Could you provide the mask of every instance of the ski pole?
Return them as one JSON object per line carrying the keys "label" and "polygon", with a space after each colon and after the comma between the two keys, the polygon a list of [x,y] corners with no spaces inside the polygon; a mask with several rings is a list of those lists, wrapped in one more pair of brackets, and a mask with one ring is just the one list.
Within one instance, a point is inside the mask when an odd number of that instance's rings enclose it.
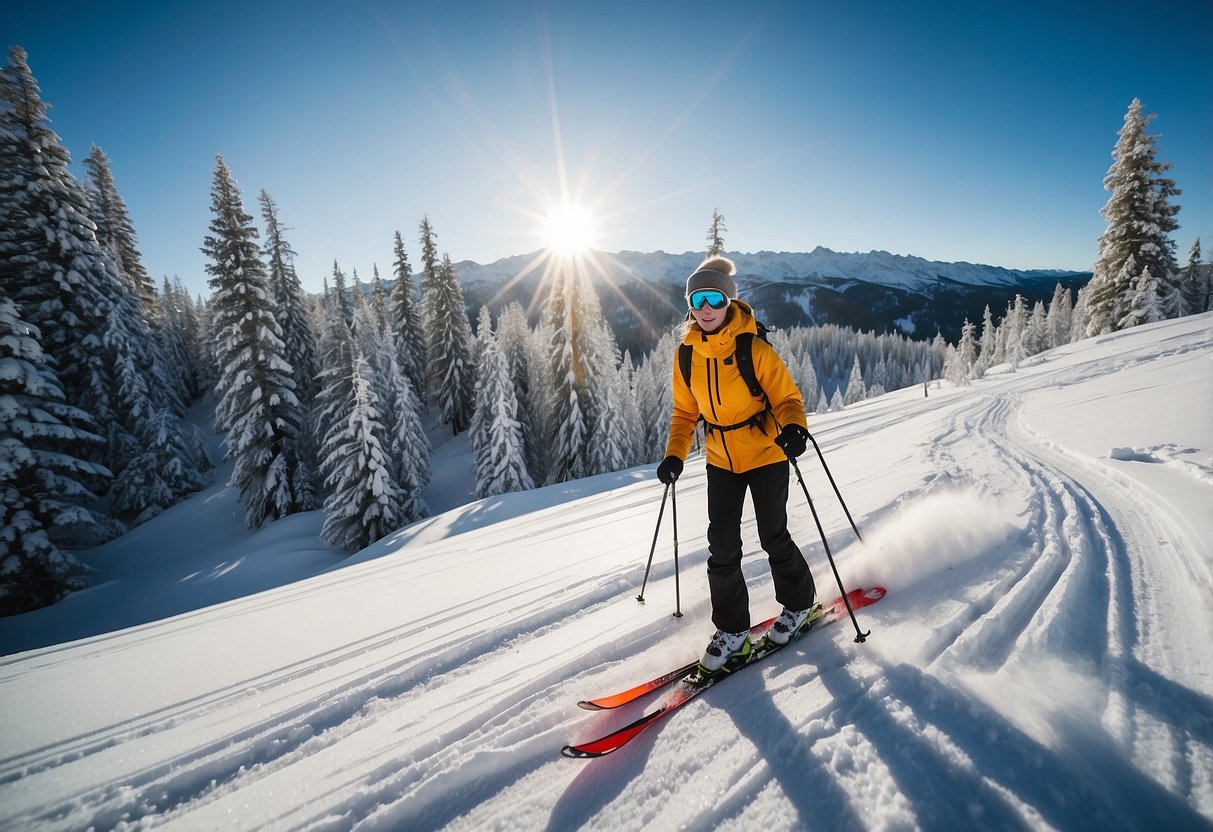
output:
{"label": "ski pole", "polygon": [[677,514],[676,509],[676,489],[674,483],[670,484],[672,516],[674,564],[675,568],[676,605],[676,609],[673,615],[676,618],[681,618],[682,614],[680,608],[680,596],[678,550]]}
{"label": "ski pole", "polygon": [[826,536],[813,502],[796,461],[789,457],[790,462],[795,472],[798,481],[806,498],[838,586],[849,615],[857,634],[854,641],[858,643],[863,643],[870,632],[862,632],[859,626],[828,544]]}
{"label": "ski pole", "polygon": [[637,601],[643,605],[645,602],[644,593],[651,567],[656,546],[661,522],[664,511],[666,500],[670,492],[671,484],[667,483],[665,487],[654,534],[652,544],[640,593],[637,597]]}
{"label": "ski pole", "polygon": [[[826,535],[796,460],[789,455],[789,460],[807,501],[833,573],[849,615],[857,634],[854,640],[858,643],[863,643],[870,632],[863,632],[859,626],[828,544]],[[775,422],[776,430],[782,431],[783,427],[775,417],[772,411],[772,417]],[[820,457],[822,453],[815,440],[812,442]],[[841,504],[842,498],[835,484],[834,488]],[[858,537],[859,533],[852,520],[851,525]],[[844,510],[850,520],[850,514],[843,503]],[[831,484],[835,483],[826,467]],[[821,457],[822,464],[825,468],[824,457]],[[811,440],[812,436],[805,430]]]}
{"label": "ski pole", "polygon": [[[825,461],[824,456],[816,440],[812,435],[806,431],[809,439],[812,443],[816,451],[824,470],[850,524],[858,539],[862,542],[863,539],[848,509],[837,485]],[[799,469],[797,473],[799,477]]]}

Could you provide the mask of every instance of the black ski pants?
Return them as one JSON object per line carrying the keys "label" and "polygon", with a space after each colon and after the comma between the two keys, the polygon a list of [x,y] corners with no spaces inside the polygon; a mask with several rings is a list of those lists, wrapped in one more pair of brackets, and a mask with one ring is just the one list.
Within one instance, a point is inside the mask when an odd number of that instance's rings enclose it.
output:
{"label": "black ski pants", "polygon": [[708,577],[713,610],[712,622],[718,629],[728,632],[740,632],[750,627],[750,617],[747,586],[741,569],[742,543],[740,528],[744,498],[748,487],[753,503],[761,546],[767,553],[774,584],[776,600],[785,607],[797,610],[809,608],[815,600],[815,585],[806,561],[787,530],[787,504],[789,485],[789,463],[781,462],[740,473],[735,473],[709,465],[707,469],[709,523],[707,537],[709,546]]}

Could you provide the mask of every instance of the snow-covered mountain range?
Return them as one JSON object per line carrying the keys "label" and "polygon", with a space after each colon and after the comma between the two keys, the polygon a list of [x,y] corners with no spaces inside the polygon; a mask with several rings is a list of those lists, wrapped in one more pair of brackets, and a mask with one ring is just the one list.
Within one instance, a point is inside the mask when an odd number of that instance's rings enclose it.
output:
{"label": "snow-covered mountain range", "polygon": [[[944,262],[880,251],[841,253],[819,246],[811,252],[725,252],[737,264],[739,293],[753,304],[766,324],[777,327],[831,324],[881,332],[898,332],[916,338],[932,338],[938,331],[954,343],[965,318],[978,322],[987,304],[997,320],[1018,292],[1030,303],[1050,300],[1057,282],[1075,289],[1089,280],[1090,273],[1055,270],[1021,270],[963,262]],[[704,257],[702,252],[679,253],[622,251],[615,253],[596,252],[585,261],[586,270],[597,283],[604,307],[621,347],[637,355],[647,353],[659,336],[686,314],[682,294],[685,279]],[[516,300],[533,309],[544,271],[542,251],[507,258],[485,265],[463,260],[455,266],[473,314],[486,303],[494,310]]]}
{"label": "snow-covered mountain range", "polygon": [[[998,266],[960,262],[931,261],[917,256],[892,254],[886,251],[840,252],[819,246],[810,252],[725,252],[738,266],[740,288],[743,292],[769,282],[801,281],[814,278],[842,278],[929,294],[940,279],[969,286],[1014,288],[1083,277],[1088,273],[1059,270],[1016,270]],[[602,278],[621,283],[640,280],[680,285],[704,256],[702,252],[681,253],[620,251],[616,253],[597,252],[591,258],[591,272]],[[502,259],[486,266],[465,260],[455,265],[463,282],[504,283],[544,257],[542,251]]]}

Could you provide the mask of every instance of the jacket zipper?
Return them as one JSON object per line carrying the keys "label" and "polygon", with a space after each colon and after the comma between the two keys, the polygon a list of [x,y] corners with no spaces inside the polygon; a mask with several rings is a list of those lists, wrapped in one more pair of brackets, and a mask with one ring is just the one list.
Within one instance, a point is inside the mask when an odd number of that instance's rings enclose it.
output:
{"label": "jacket zipper", "polygon": [[[717,421],[716,402],[723,404],[720,392],[719,379],[720,372],[718,360],[713,358],[705,360],[706,380],[706,386],[709,403],[713,417],[713,421]],[[725,433],[721,431],[714,431],[719,437],[721,448],[728,462],[730,472],[735,472],[735,467],[728,448]],[[713,397],[713,388],[716,392]]]}

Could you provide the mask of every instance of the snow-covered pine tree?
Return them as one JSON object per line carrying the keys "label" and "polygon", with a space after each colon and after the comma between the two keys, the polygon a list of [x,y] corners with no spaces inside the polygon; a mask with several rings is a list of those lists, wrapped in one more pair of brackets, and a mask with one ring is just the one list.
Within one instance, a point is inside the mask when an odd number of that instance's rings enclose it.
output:
{"label": "snow-covered pine tree", "polygon": [[421,404],[413,390],[411,382],[401,370],[393,352],[385,351],[381,374],[386,378],[387,400],[384,407],[387,436],[386,450],[392,477],[400,492],[400,504],[404,522],[411,522],[429,516],[429,509],[419,491],[431,481],[430,461],[431,446],[425,432],[421,414]]}
{"label": "snow-covered pine tree", "polygon": [[967,385],[969,382],[968,374],[965,370],[961,357],[957,348],[949,345],[945,359],[943,374],[943,378],[956,385]]}
{"label": "snow-covered pine tree", "polygon": [[1181,277],[1181,293],[1183,300],[1185,314],[1198,314],[1210,310],[1210,293],[1213,270],[1202,270],[1200,266],[1201,254],[1201,244],[1198,236],[1189,251],[1188,260]]}
{"label": "snow-covered pine tree", "polygon": [[592,439],[588,444],[590,470],[596,474],[621,470],[630,464],[630,447],[632,443],[628,428],[628,421],[625,411],[632,409],[630,401],[623,396],[620,388],[618,371],[612,368],[598,371],[594,378],[594,389],[595,417]]}
{"label": "snow-covered pine tree", "polygon": [[358,276],[356,267],[352,269],[351,282],[351,304],[353,312],[356,312],[359,306],[367,306],[367,297],[363,286]]}
{"label": "snow-covered pine tree", "polygon": [[957,352],[964,375],[964,379],[960,383],[967,384],[974,378],[978,377],[977,362],[978,349],[975,337],[975,326],[966,317],[962,325],[961,336],[957,346]]}
{"label": "snow-covered pine tree", "polygon": [[[161,325],[157,331],[161,354],[164,358],[164,368],[168,382],[177,388],[179,398],[187,405],[200,396],[194,363],[188,344],[191,336],[187,334],[188,316],[175,289],[166,276],[157,300],[160,310]],[[196,328],[197,321],[195,316],[192,322]],[[196,329],[192,336],[196,343]],[[183,298],[189,300],[188,293]]]}
{"label": "snow-covered pine tree", "polygon": [[[1137,292],[1137,284],[1144,270],[1170,285],[1175,267],[1174,244],[1169,235],[1179,227],[1175,218],[1180,206],[1170,204],[1170,198],[1181,193],[1172,180],[1163,175],[1172,165],[1156,161],[1158,136],[1145,132],[1155,115],[1143,115],[1141,101],[1135,98],[1130,104],[1112,154],[1113,162],[1104,180],[1104,188],[1112,193],[1101,212],[1108,224],[1099,240],[1099,256],[1094,266],[1092,280],[1085,290],[1089,292],[1089,320],[1087,334],[1092,336],[1117,331],[1122,320],[1130,319],[1129,308]],[[1134,269],[1124,268],[1131,257],[1135,263]]]}
{"label": "snow-covered pine tree", "polygon": [[486,387],[488,369],[484,362],[484,355],[493,337],[491,313],[487,305],[483,305],[478,315],[476,332],[474,339],[472,364],[477,370],[477,379],[473,404],[473,411],[469,426],[468,441],[474,453],[474,470],[480,471],[482,456],[488,453],[489,426],[492,416],[491,411],[495,406],[494,402],[486,398],[488,391]]}
{"label": "snow-covered pine tree", "polygon": [[420,294],[422,304],[421,315],[424,327],[428,319],[429,313],[426,307],[430,297],[436,290],[436,283],[439,278],[439,267],[440,263],[436,241],[436,234],[428,220],[428,216],[424,216],[419,225],[421,252],[421,271]]}
{"label": "snow-covered pine tree", "polygon": [[827,398],[824,389],[821,389],[820,396],[815,409],[815,413],[828,413],[830,410],[830,402]]}
{"label": "snow-covered pine tree", "polygon": [[594,474],[607,473],[625,467],[627,448],[630,442],[626,432],[626,423],[620,416],[619,410],[626,402],[618,396],[617,375],[619,355],[612,332],[607,324],[597,293],[588,274],[579,273],[571,283],[574,318],[573,335],[575,342],[574,350],[583,368],[588,434],[589,473]]}
{"label": "snow-covered pine tree", "polygon": [[845,407],[842,391],[840,387],[836,387],[833,395],[830,400],[827,410],[831,412],[841,410]]}
{"label": "snow-covered pine tree", "polygon": [[462,291],[449,255],[444,255],[434,277],[428,283],[424,305],[430,399],[438,405],[442,423],[450,425],[455,436],[468,429],[473,409],[475,369],[472,363],[472,336]]}
{"label": "snow-covered pine tree", "polygon": [[1159,281],[1151,275],[1148,266],[1143,268],[1134,285],[1134,293],[1125,316],[1117,324],[1117,330],[1125,329],[1142,324],[1153,323],[1165,319],[1159,296]]}
{"label": "snow-covered pine tree", "polygon": [[296,396],[306,410],[311,404],[316,392],[318,365],[316,354],[316,337],[307,308],[301,283],[294,264],[295,252],[283,234],[287,229],[281,222],[277,205],[268,192],[262,189],[259,196],[265,231],[264,254],[268,269],[268,283],[273,303],[274,315],[281,329],[284,348],[283,357],[291,366]]}
{"label": "snow-covered pine tree", "polygon": [[621,403],[624,435],[628,446],[624,449],[624,462],[622,467],[630,467],[648,462],[642,444],[644,429],[640,419],[640,411],[637,405],[636,392],[637,369],[629,351],[625,351],[620,362],[616,377],[616,396]]}
{"label": "snow-covered pine tree", "polygon": [[1073,325],[1073,312],[1071,290],[1058,283],[1048,309],[1046,318],[1047,348],[1056,348],[1069,343],[1071,330]]}
{"label": "snow-covered pine tree", "polygon": [[486,314],[482,314],[481,325],[486,331],[477,332],[480,345],[480,379],[477,391],[477,407],[480,435],[475,446],[476,496],[480,498],[529,489],[534,485],[526,467],[521,425],[517,419],[517,401],[515,397],[508,364],[503,355],[497,339],[484,321]]}
{"label": "snow-covered pine tree", "polygon": [[981,333],[978,343],[979,350],[978,354],[984,367],[992,366],[996,362],[992,361],[997,342],[996,329],[992,319],[992,314],[988,304],[984,307]]}
{"label": "snow-covered pine tree", "polygon": [[211,194],[213,219],[201,249],[209,260],[205,268],[211,278],[216,357],[219,369],[216,426],[226,432],[227,456],[235,461],[230,485],[239,488],[249,528],[257,528],[270,520],[314,508],[300,484],[310,479],[302,453],[301,433],[305,422],[303,409],[294,391],[293,369],[284,357],[285,347],[273,306],[251,216],[244,211],[240,191],[223,158],[217,155]]}
{"label": "snow-covered pine tree", "polygon": [[424,399],[426,379],[425,336],[416,287],[413,281],[412,272],[400,232],[396,231],[394,238],[394,252],[393,273],[396,281],[391,293],[390,318],[399,365],[411,384],[418,399]]}
{"label": "snow-covered pine tree", "polygon": [[1011,371],[1016,371],[1022,361],[1028,354],[1024,340],[1024,334],[1027,326],[1028,316],[1023,296],[1017,294],[1009,306],[1000,328],[1000,333],[1005,337],[1004,346],[1005,360],[1010,366]]}
{"label": "snow-covered pine tree", "polygon": [[333,268],[333,284],[331,296],[326,290],[326,295],[348,326],[352,319],[352,307],[346,285],[346,277],[340,268],[338,262],[334,259]]}
{"label": "snow-covered pine tree", "polygon": [[1090,323],[1090,294],[1088,285],[1076,293],[1071,319],[1071,326],[1069,337],[1070,343],[1086,338]]}
{"label": "snow-covered pine tree", "polygon": [[851,372],[848,380],[845,394],[842,402],[845,407],[859,402],[867,398],[867,389],[864,380],[858,355],[855,355]]}
{"label": "snow-covered pine tree", "polygon": [[[157,466],[169,466],[179,445],[158,447],[150,471],[125,470],[135,463],[133,448],[145,452],[148,438],[164,435],[164,423],[153,429],[151,422],[161,410],[185,411],[173,384],[162,375],[163,358],[133,290],[98,243],[89,197],[68,170],[70,156],[48,124],[46,109],[22,49],[10,51],[10,64],[0,74],[0,214],[6,218],[0,233],[0,262],[10,293],[26,321],[41,332],[43,346],[55,366],[67,401],[89,414],[107,440],[103,447],[83,449],[108,465],[122,494],[114,509],[129,519],[154,506],[164,507],[158,490],[142,492],[136,483],[145,482]],[[201,482],[196,461],[182,460]]]}
{"label": "snow-covered pine tree", "polygon": [[387,302],[385,293],[378,269],[377,264],[372,263],[373,270],[372,287],[370,302],[371,308],[378,328],[381,333],[387,332]]}
{"label": "snow-covered pine tree", "polygon": [[1049,335],[1043,301],[1037,300],[1034,305],[1025,327],[1024,340],[1025,354],[1029,356],[1038,354],[1049,348]]}
{"label": "snow-covered pine tree", "polygon": [[641,463],[657,462],[664,458],[672,412],[672,383],[682,383],[681,376],[674,378],[674,358],[680,338],[672,331],[664,334],[637,372],[635,385],[636,395],[636,404],[643,430],[641,441],[642,449]]}
{"label": "snow-covered pine tree", "polygon": [[331,490],[324,504],[325,520],[320,534],[324,542],[351,552],[360,550],[404,524],[399,489],[392,479],[390,468],[379,437],[384,434],[376,398],[369,379],[370,366],[355,347],[351,381],[353,396],[349,418],[328,436],[322,450],[328,467],[325,484]]}
{"label": "snow-covered pine tree", "polygon": [[85,162],[88,175],[89,190],[93,205],[92,217],[95,223],[98,242],[130,287],[141,305],[144,319],[156,330],[160,322],[160,308],[157,303],[156,287],[143,264],[133,223],[126,205],[118,192],[112,173],[108,156],[95,144]]}
{"label": "snow-covered pine tree", "polygon": [[527,466],[533,480],[540,481],[542,467],[534,467],[543,455],[538,446],[542,444],[543,430],[536,413],[537,408],[532,399],[530,360],[532,334],[527,323],[526,315],[519,303],[514,301],[500,313],[496,335],[504,357],[510,370],[511,382],[518,404],[517,417],[522,429]]}
{"label": "snow-covered pine tree", "polygon": [[[352,382],[355,347],[350,327],[345,323],[335,302],[323,308],[323,325],[318,358],[320,369],[317,394],[314,400],[311,415],[313,442],[318,449],[323,447],[328,438],[348,423],[354,395]],[[326,477],[333,466],[321,455],[319,459],[321,479]]]}
{"label": "snow-covered pine tree", "polygon": [[590,474],[589,461],[585,449],[589,429],[588,422],[585,367],[575,347],[577,320],[571,280],[567,275],[557,274],[544,312],[551,338],[549,350],[552,385],[548,407],[548,442],[547,483],[551,484],[578,479]]}
{"label": "snow-covered pine tree", "polygon": [[707,235],[707,256],[712,257],[722,255],[724,251],[724,245],[723,234],[727,229],[724,218],[717,207],[713,212],[711,223]]}
{"label": "snow-covered pine tree", "polygon": [[0,554],[0,616],[20,613],[53,603],[68,593],[89,585],[85,567],[57,543],[65,532],[95,525],[100,521],[85,506],[96,499],[87,484],[109,476],[104,466],[78,458],[80,448],[101,445],[101,437],[92,431],[89,415],[67,404],[50,359],[42,350],[37,329],[22,320],[18,306],[0,289]]}

